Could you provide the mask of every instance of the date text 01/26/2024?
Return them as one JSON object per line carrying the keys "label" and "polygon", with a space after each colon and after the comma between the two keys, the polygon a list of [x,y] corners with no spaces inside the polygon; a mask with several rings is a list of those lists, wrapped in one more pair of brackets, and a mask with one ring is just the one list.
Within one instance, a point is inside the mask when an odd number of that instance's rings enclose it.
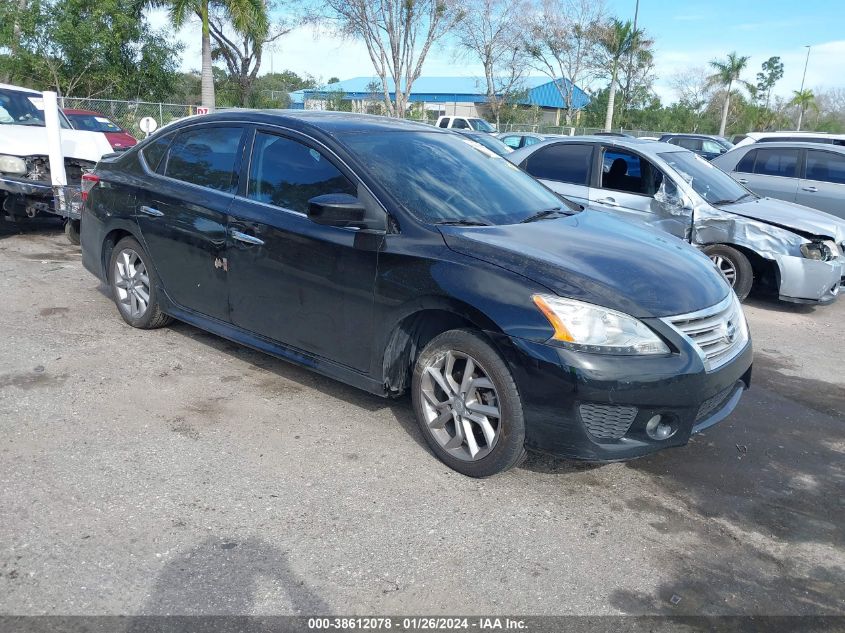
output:
{"label": "date text 01/26/2024", "polygon": [[410,631],[423,630],[427,631],[470,630],[488,631],[505,630],[524,630],[526,626],[524,620],[518,619],[495,617],[478,617],[474,618],[460,617],[422,617],[397,618],[385,617],[343,617],[323,618],[317,617],[308,619],[308,630],[389,630]]}

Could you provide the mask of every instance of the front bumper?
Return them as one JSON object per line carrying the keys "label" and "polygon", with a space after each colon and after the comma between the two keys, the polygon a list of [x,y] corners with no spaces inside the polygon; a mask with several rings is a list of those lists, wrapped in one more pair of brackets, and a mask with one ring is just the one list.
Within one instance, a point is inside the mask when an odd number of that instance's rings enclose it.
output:
{"label": "front bumper", "polygon": [[775,258],[780,276],[779,299],[790,302],[812,304],[827,304],[837,300],[845,275],[845,258],[840,257],[829,261],[821,261],[786,255],[779,255]]}
{"label": "front bumper", "polygon": [[54,187],[48,183],[4,176],[0,176],[0,191],[5,191],[16,204],[12,205],[18,207],[27,215],[31,217],[39,213],[49,213],[72,219],[80,219],[82,202],[79,185],[70,185],[62,187]]}
{"label": "front bumper", "polygon": [[[624,357],[574,352],[549,345],[503,336],[498,341],[512,369],[523,403],[526,426],[526,446],[533,450],[561,457],[594,461],[609,461],[633,459],[665,448],[687,444],[691,435],[722,421],[734,410],[751,380],[752,346],[750,341],[734,358],[714,371],[707,372],[700,357],[666,325],[648,322],[676,347],[677,353],[658,357]],[[672,423],[677,430],[669,439],[653,440],[646,431],[646,423],[657,414]],[[616,433],[606,429],[614,427],[624,430],[620,437],[605,437]]]}

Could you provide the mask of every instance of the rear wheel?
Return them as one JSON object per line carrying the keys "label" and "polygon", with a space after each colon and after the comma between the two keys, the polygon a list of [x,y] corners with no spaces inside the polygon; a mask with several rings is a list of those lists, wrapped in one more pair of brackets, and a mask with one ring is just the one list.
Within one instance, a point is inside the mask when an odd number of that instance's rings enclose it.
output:
{"label": "rear wheel", "polygon": [[66,237],[71,244],[78,245],[80,244],[80,220],[74,220],[69,219],[65,223],[64,229]]}
{"label": "rear wheel", "polygon": [[747,257],[735,248],[726,245],[718,244],[705,247],[704,251],[719,269],[731,285],[740,300],[744,300],[750,292],[754,279],[752,267]]}
{"label": "rear wheel", "polygon": [[496,351],[480,335],[468,330],[452,330],[435,337],[422,351],[415,364],[412,383],[412,400],[416,417],[426,441],[439,459],[458,472],[473,477],[486,477],[509,469],[519,464],[527,455],[524,447],[525,431],[521,399],[508,367]]}
{"label": "rear wheel", "polygon": [[142,329],[151,329],[161,327],[169,323],[172,319],[161,311],[158,299],[157,280],[155,272],[149,264],[149,257],[139,243],[133,237],[126,237],[118,242],[113,249],[109,269],[110,283],[114,300],[123,319],[131,326]]}

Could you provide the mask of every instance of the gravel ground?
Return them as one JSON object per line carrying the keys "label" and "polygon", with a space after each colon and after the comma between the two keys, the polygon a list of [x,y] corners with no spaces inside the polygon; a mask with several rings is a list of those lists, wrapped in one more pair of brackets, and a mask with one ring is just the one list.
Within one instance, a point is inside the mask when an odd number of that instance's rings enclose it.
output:
{"label": "gravel ground", "polygon": [[181,324],[148,333],[125,326],[100,283],[81,267],[79,252],[56,230],[41,230],[0,236],[0,614],[277,614],[308,613],[733,614],[845,614],[845,377],[843,373],[845,302],[817,309],[752,298],[746,306],[756,346],[754,384],[733,416],[683,447],[632,462],[597,466],[532,456],[523,467],[487,480],[471,480],[448,470],[424,448],[407,400],[388,402]]}

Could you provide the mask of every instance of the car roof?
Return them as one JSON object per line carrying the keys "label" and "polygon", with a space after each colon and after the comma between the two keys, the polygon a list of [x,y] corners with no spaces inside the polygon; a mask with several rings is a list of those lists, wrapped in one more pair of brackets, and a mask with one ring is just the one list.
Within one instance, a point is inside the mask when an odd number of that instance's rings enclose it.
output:
{"label": "car roof", "polygon": [[173,127],[209,122],[249,122],[279,125],[289,125],[295,128],[310,128],[317,129],[329,134],[342,133],[392,131],[420,131],[436,133],[449,133],[449,130],[424,123],[376,115],[312,110],[294,110],[272,109],[259,110],[234,108],[212,114],[187,117]]}
{"label": "car roof", "polygon": [[845,146],[828,143],[818,143],[807,141],[779,141],[759,144],[756,143],[740,146],[728,152],[739,151],[763,150],[768,149],[805,149],[826,150],[845,155]]}
{"label": "car roof", "polygon": [[678,146],[664,142],[630,137],[583,135],[585,136],[563,136],[559,138],[551,138],[536,144],[519,149],[506,157],[516,163],[543,147],[559,143],[587,143],[596,145],[600,144],[618,148],[632,150],[653,159],[659,158],[657,154],[684,152],[690,151]]}
{"label": "car roof", "polygon": [[108,118],[107,116],[99,112],[88,110],[63,108],[62,111],[66,114],[79,114],[99,116],[101,117]]}
{"label": "car roof", "polygon": [[749,132],[744,135],[753,139],[769,138],[803,136],[809,137],[828,138],[834,138],[836,139],[845,138],[845,134],[835,134],[824,132],[800,131],[775,131],[771,132]]}
{"label": "car roof", "polygon": [[0,83],[0,89],[4,89],[11,90],[33,94],[39,95],[42,94],[38,91],[31,89],[19,86],[12,85],[3,83]]}
{"label": "car roof", "polygon": [[699,133],[666,133],[662,134],[660,138],[673,137],[701,138],[705,139],[720,140],[729,140],[725,138],[718,135],[707,134]]}

